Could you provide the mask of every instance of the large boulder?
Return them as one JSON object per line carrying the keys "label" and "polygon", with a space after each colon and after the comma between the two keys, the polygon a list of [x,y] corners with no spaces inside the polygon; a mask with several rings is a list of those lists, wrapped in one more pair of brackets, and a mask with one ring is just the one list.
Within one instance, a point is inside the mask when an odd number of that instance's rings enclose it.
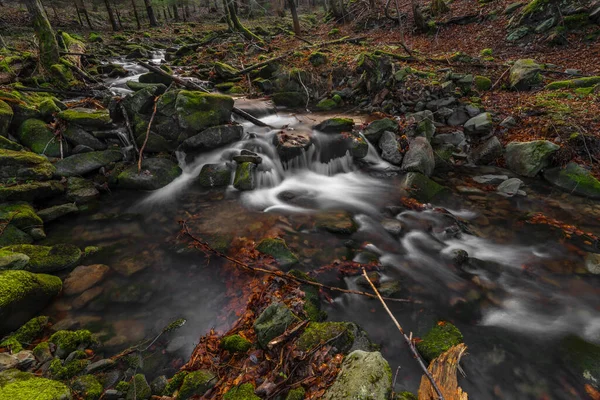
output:
{"label": "large boulder", "polygon": [[492,117],[490,113],[482,113],[466,121],[464,126],[464,130],[468,135],[477,136],[484,136],[492,132],[493,124]]}
{"label": "large boulder", "polygon": [[95,128],[101,128],[106,126],[112,122],[109,111],[108,109],[101,110],[82,108],[72,108],[60,112],[57,116],[61,119],[70,123],[73,123],[84,127]]}
{"label": "large boulder", "polygon": [[546,180],[561,189],[567,192],[595,199],[600,199],[600,181],[593,176],[588,170],[575,163],[571,162],[564,168],[559,167],[546,170],[543,175]]}
{"label": "large boulder", "polygon": [[12,121],[13,115],[14,114],[12,108],[4,101],[0,100],[0,136],[5,137],[8,135],[8,130]]}
{"label": "large boulder", "polygon": [[371,122],[363,132],[363,134],[370,143],[377,145],[383,133],[387,131],[394,133],[398,133],[399,129],[398,123],[394,120],[389,118],[385,118]]}
{"label": "large boulder", "polygon": [[117,150],[107,150],[101,151],[91,152],[73,155],[58,161],[55,165],[59,175],[68,177],[84,175],[96,171],[100,168],[108,165],[111,163],[121,161],[123,157],[122,153]]}
{"label": "large boulder", "polygon": [[433,150],[428,140],[424,137],[416,137],[410,142],[410,146],[402,161],[402,170],[409,172],[419,172],[429,177],[433,172],[435,166],[435,162]]}
{"label": "large boulder", "polygon": [[59,271],[76,265],[82,257],[82,253],[80,249],[73,245],[67,244],[60,244],[52,246],[40,246],[27,244],[7,246],[1,249],[5,251],[11,251],[17,253],[24,254],[29,257],[29,262],[22,268],[25,270],[38,273],[53,272]]}
{"label": "large boulder", "polygon": [[132,118],[136,114],[152,113],[155,96],[164,93],[163,87],[166,91],[165,85],[148,85],[148,86],[137,91],[133,94],[126,97],[123,101],[123,106]]}
{"label": "large boulder", "polygon": [[3,322],[0,325],[0,335],[14,330],[26,322],[34,315],[46,306],[49,301],[61,292],[62,284],[60,278],[54,276],[43,274],[35,274],[27,271],[19,270],[9,270],[7,271],[0,271],[0,320]]}
{"label": "large boulder", "polygon": [[205,164],[202,168],[196,181],[203,187],[217,187],[228,186],[231,182],[231,170],[225,162],[220,164]]}
{"label": "large boulder", "polygon": [[254,327],[259,345],[265,349],[271,340],[284,333],[288,326],[292,324],[296,318],[287,306],[281,303],[272,303],[261,313],[254,323]]}
{"label": "large boulder", "polygon": [[233,185],[235,188],[241,191],[252,190],[255,188],[255,184],[256,178],[255,176],[256,164],[252,162],[244,162],[242,163],[238,163],[236,168]]}
{"label": "large boulder", "polygon": [[13,141],[3,136],[0,136],[0,149],[3,149],[16,151],[20,151],[24,150],[24,147],[16,142]]}
{"label": "large boulder", "polygon": [[353,119],[349,118],[331,118],[323,121],[314,127],[314,129],[323,132],[328,133],[332,133],[351,132],[353,128],[354,124]]}
{"label": "large boulder", "polygon": [[230,122],[234,102],[231,97],[217,94],[213,94],[196,91],[191,91],[183,90],[178,93],[176,100],[175,107],[177,118],[180,128],[192,133],[199,133],[210,127],[225,124]]}
{"label": "large boulder", "polygon": [[543,78],[540,72],[541,70],[541,66],[531,59],[520,59],[514,63],[510,70],[509,74],[510,88],[516,90],[523,91],[531,89],[532,86],[539,85],[542,81]]}
{"label": "large boulder", "polygon": [[532,177],[538,174],[541,170],[549,165],[550,158],[560,147],[552,142],[545,140],[538,140],[527,142],[512,142],[507,145],[505,151],[505,158],[508,168],[512,171],[522,176]]}
{"label": "large boulder", "polygon": [[140,190],[155,190],[164,187],[178,177],[182,172],[178,165],[169,159],[161,158],[149,158],[142,161],[142,171],[138,173],[137,165],[133,165],[127,168],[118,175],[117,179],[119,187],[127,189]]}
{"label": "large boulder", "polygon": [[101,141],[97,138],[77,125],[69,125],[66,130],[62,133],[63,137],[67,139],[68,142],[74,146],[82,145],[90,148],[94,150],[105,150],[107,146]]}
{"label": "large boulder", "polygon": [[[8,246],[16,244],[30,244],[34,242],[32,237],[15,226],[11,224],[5,226],[3,230],[0,234],[0,247]],[[1,269],[13,269],[13,267],[9,265],[8,267]]]}
{"label": "large boulder", "polygon": [[303,132],[292,132],[280,131],[273,136],[273,142],[282,161],[288,161],[303,154],[313,143],[312,137],[309,133]]}
{"label": "large boulder", "polygon": [[436,131],[436,128],[434,122],[434,115],[432,111],[428,110],[422,111],[407,115],[407,117],[410,121],[414,121],[415,125],[411,136],[420,136],[424,137],[430,142]]}
{"label": "large boulder", "polygon": [[391,369],[388,363],[379,352],[367,352],[360,350],[355,350],[343,362],[341,370],[333,384],[325,393],[323,397],[326,400],[335,400],[358,399],[383,400],[389,399],[392,388],[392,374]]}
{"label": "large boulder", "polygon": [[69,388],[61,382],[36,376],[32,373],[26,372],[22,372],[16,369],[9,369],[0,373],[0,399],[23,400],[71,400],[72,396]]}
{"label": "large boulder", "polygon": [[240,125],[221,125],[206,129],[195,135],[190,137],[181,143],[179,150],[186,152],[195,152],[213,149],[240,140],[243,135],[243,127]]}
{"label": "large boulder", "polygon": [[56,172],[55,168],[45,157],[29,152],[0,149],[0,179],[5,179],[14,178],[21,179],[44,180],[50,179]]}
{"label": "large boulder", "polygon": [[[34,153],[41,154],[51,157],[61,157],[61,151],[60,140],[54,134],[44,121],[37,119],[26,119],[20,126],[16,133],[16,135],[20,143],[31,149]],[[66,143],[63,149],[63,154],[67,153]]]}
{"label": "large boulder", "polygon": [[392,132],[386,131],[382,135],[379,141],[379,147],[382,152],[381,157],[392,164],[400,166],[402,164],[403,154],[400,149],[400,145],[396,137],[396,134]]}

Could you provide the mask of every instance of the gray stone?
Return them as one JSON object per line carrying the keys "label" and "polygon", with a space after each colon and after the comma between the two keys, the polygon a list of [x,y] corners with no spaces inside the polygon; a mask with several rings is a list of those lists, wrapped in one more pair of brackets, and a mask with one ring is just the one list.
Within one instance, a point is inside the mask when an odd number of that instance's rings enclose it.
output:
{"label": "gray stone", "polygon": [[402,164],[402,170],[409,172],[419,172],[429,177],[433,172],[435,165],[435,161],[432,147],[426,139],[422,137],[418,137],[411,140],[409,149],[405,155]]}
{"label": "gray stone", "polygon": [[214,149],[239,140],[243,137],[243,127],[240,125],[222,125],[206,129],[182,142],[180,149],[185,152],[193,152]]}
{"label": "gray stone", "polygon": [[59,175],[68,177],[77,176],[81,176],[96,171],[102,167],[109,165],[111,163],[121,161],[123,157],[122,153],[117,150],[107,150],[103,151],[100,151],[73,155],[64,159],[58,161],[55,165]]}
{"label": "gray stone", "polygon": [[323,397],[326,400],[338,400],[357,399],[384,400],[388,399],[392,390],[392,373],[388,363],[379,352],[367,352],[360,350],[356,350],[348,355],[344,361],[341,370],[333,384],[325,393]]}
{"label": "gray stone", "polygon": [[282,131],[275,134],[273,138],[273,142],[282,161],[288,161],[303,154],[313,143],[311,134],[304,132],[284,132]]}
{"label": "gray stone", "polygon": [[517,121],[516,120],[513,116],[508,116],[510,117],[506,117],[500,124],[500,126],[501,126],[508,129],[515,127],[517,125]]}
{"label": "gray stone", "polygon": [[586,255],[584,261],[586,270],[590,273],[596,275],[600,274],[600,254],[598,253],[586,253]]}
{"label": "gray stone", "polygon": [[233,157],[233,161],[234,161],[239,164],[246,162],[250,162],[256,164],[261,164],[263,159],[259,156],[255,155],[238,155]]}
{"label": "gray stone", "polygon": [[422,136],[426,137],[429,142],[435,133],[436,129],[434,122],[434,115],[430,110],[425,110],[419,112],[407,115],[407,118],[415,121],[416,125],[415,136]]}
{"label": "gray stone", "polygon": [[89,202],[95,199],[99,196],[99,192],[92,181],[77,177],[69,177],[67,181],[67,190],[66,195],[67,199],[76,203],[81,204]]}
{"label": "gray stone", "polygon": [[594,199],[600,199],[600,181],[593,177],[588,170],[575,163],[571,162],[564,168],[559,167],[546,170],[543,175],[545,179],[555,186],[565,191]]}
{"label": "gray stone", "polygon": [[508,179],[508,175],[483,175],[481,176],[472,177],[474,181],[483,184],[499,184]]}
{"label": "gray stone", "polygon": [[444,107],[435,112],[435,119],[440,122],[442,123],[446,123],[446,121],[454,112],[454,110],[450,108]]}
{"label": "gray stone", "polygon": [[0,353],[0,372],[13,368],[15,368],[19,362],[16,356],[11,354],[7,352],[3,352],[5,353]]}
{"label": "gray stone", "polygon": [[382,158],[387,161],[395,165],[401,165],[402,163],[403,155],[400,151],[398,142],[396,138],[396,134],[385,131],[382,135],[379,141],[379,147],[382,152]]}
{"label": "gray stone", "polygon": [[455,109],[452,114],[447,120],[447,124],[451,126],[457,126],[465,124],[469,119],[470,117],[468,113],[465,110],[461,109]]}
{"label": "gray stone", "polygon": [[85,374],[94,374],[104,370],[109,369],[115,366],[115,361],[110,359],[102,359],[87,365],[84,371]]}
{"label": "gray stone", "polygon": [[456,103],[456,98],[452,97],[447,97],[449,98],[444,98],[436,100],[432,100],[427,103],[426,106],[427,109],[432,111],[436,111],[444,107],[449,107]]}
{"label": "gray stone", "polygon": [[457,132],[441,134],[435,135],[432,139],[432,144],[450,144],[456,147],[460,147],[465,142],[466,138],[463,132],[457,130]]}
{"label": "gray stone", "polygon": [[293,322],[295,318],[292,312],[282,303],[273,303],[266,308],[255,321],[254,326],[257,336],[258,343],[262,348],[266,348],[269,342],[276,337],[284,333],[288,326]]}
{"label": "gray stone", "polygon": [[553,27],[555,25],[556,21],[555,17],[550,17],[552,18],[547,19],[536,26],[535,31],[537,33],[543,33],[547,31]]}
{"label": "gray stone", "polygon": [[522,91],[531,89],[531,87],[540,84],[542,81],[542,77],[540,73],[541,69],[541,66],[531,59],[520,59],[514,63],[510,70],[509,77],[510,85],[511,89]]}
{"label": "gray stone", "polygon": [[497,188],[498,193],[505,195],[507,197],[512,197],[517,194],[520,188],[523,183],[524,182],[517,178],[510,178],[500,184]]}
{"label": "gray stone", "polygon": [[538,174],[541,170],[549,165],[550,158],[560,147],[552,142],[544,140],[537,140],[528,142],[511,142],[506,147],[505,159],[508,168],[512,171],[520,175],[532,177]]}
{"label": "gray stone", "polygon": [[468,120],[464,125],[464,129],[466,134],[470,135],[479,136],[484,136],[492,132],[493,126],[492,117],[490,113],[486,112],[478,115]]}
{"label": "gray stone", "polygon": [[149,158],[143,160],[141,173],[138,173],[137,165],[132,165],[119,174],[117,178],[118,186],[125,189],[142,190],[155,190],[164,187],[180,175],[182,171],[177,164],[170,160],[165,158]]}
{"label": "gray stone", "polygon": [[63,204],[51,207],[38,211],[37,213],[44,223],[50,222],[60,218],[66,215],[79,212],[79,211],[76,205],[72,203]]}
{"label": "gray stone", "polygon": [[395,120],[387,118],[377,120],[370,123],[364,131],[363,134],[367,139],[367,140],[373,144],[377,144],[385,131],[394,133],[398,133],[399,129],[398,124]]}
{"label": "gray stone", "polygon": [[224,163],[219,164],[206,164],[203,166],[197,179],[197,182],[203,187],[217,187],[228,186],[231,182],[231,171],[228,165]]}
{"label": "gray stone", "polygon": [[0,249],[0,270],[14,270],[23,269],[29,262],[30,258],[25,254],[20,253],[2,249]]}
{"label": "gray stone", "polygon": [[470,104],[469,104],[465,106],[465,110],[469,116],[470,117],[474,117],[478,115],[482,112],[480,108],[474,105]]}
{"label": "gray stone", "polygon": [[506,38],[507,41],[516,41],[523,38],[524,37],[529,33],[529,28],[526,26],[522,26],[517,28],[508,34]]}
{"label": "gray stone", "polygon": [[354,126],[354,121],[350,118],[331,118],[323,121],[314,127],[314,129],[323,132],[328,133],[332,133],[351,132]]}
{"label": "gray stone", "polygon": [[[90,148],[94,150],[104,150],[107,148],[106,144],[101,141],[94,136],[77,125],[71,124],[62,134],[74,147],[83,146]],[[73,150],[75,153],[75,148]]]}
{"label": "gray stone", "polygon": [[486,165],[490,164],[502,156],[503,152],[503,148],[501,143],[496,136],[493,136],[487,140],[471,151],[470,156],[473,163],[477,165]]}

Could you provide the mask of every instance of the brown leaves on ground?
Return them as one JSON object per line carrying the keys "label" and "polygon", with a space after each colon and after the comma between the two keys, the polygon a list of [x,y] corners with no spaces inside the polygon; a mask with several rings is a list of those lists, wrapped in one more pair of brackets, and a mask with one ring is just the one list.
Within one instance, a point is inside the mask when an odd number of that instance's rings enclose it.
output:
{"label": "brown leaves on ground", "polygon": [[[460,369],[459,363],[461,358],[465,353],[467,349],[466,345],[462,343],[451,348],[447,351],[439,356],[430,363],[428,370],[433,377],[445,400],[468,400],[468,395],[458,386],[457,373]],[[418,394],[418,400],[438,400],[439,398],[429,379],[426,376],[422,376]]]}

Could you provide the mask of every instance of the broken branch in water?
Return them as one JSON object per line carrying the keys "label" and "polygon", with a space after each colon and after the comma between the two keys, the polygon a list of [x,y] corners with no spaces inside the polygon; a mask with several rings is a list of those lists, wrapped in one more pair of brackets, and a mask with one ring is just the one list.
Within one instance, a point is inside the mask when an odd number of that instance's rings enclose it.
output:
{"label": "broken branch in water", "polygon": [[[431,362],[428,370],[433,377],[440,383],[442,394],[448,400],[468,400],[468,395],[458,385],[457,376],[457,372],[460,368],[459,363],[467,348],[464,343],[460,343],[440,355]],[[436,394],[429,381],[422,377],[419,389],[419,400],[428,400],[435,399]]]}
{"label": "broken branch in water", "polygon": [[[300,278],[287,274],[281,271],[274,271],[252,266],[248,264],[228,256],[214,249],[207,243],[199,238],[195,237],[190,231],[185,221],[179,221],[182,227],[182,233],[190,238],[195,244],[200,245],[202,249],[223,258],[248,271],[263,273],[294,281],[300,283],[309,285],[329,290],[350,294],[355,294],[372,298],[379,298],[376,296],[369,293],[360,291],[345,289],[337,287],[325,285],[321,283]],[[387,301],[400,302],[419,303],[415,300],[407,299],[385,298]]]}
{"label": "broken branch in water", "polygon": [[424,372],[427,378],[430,382],[436,393],[439,400],[445,400],[443,395],[441,391],[437,385],[431,373],[427,368],[422,358],[416,348],[413,342],[410,337],[406,335],[403,329],[388,307],[383,298],[378,291],[370,279],[365,269],[363,267],[363,275],[375,293],[377,297],[388,314],[400,332],[408,346],[413,355],[418,362],[421,368]]}

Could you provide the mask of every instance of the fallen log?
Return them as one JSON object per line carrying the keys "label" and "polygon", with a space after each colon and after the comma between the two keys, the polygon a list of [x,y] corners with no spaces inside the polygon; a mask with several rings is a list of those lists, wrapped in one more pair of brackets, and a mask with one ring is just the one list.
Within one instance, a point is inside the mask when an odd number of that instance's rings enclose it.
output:
{"label": "fallen log", "polygon": [[84,91],[64,90],[45,88],[14,87],[10,87],[2,86],[0,89],[7,90],[15,90],[21,92],[29,92],[50,93],[57,94],[66,97],[84,97],[103,98],[105,92],[100,91],[96,90]]}

